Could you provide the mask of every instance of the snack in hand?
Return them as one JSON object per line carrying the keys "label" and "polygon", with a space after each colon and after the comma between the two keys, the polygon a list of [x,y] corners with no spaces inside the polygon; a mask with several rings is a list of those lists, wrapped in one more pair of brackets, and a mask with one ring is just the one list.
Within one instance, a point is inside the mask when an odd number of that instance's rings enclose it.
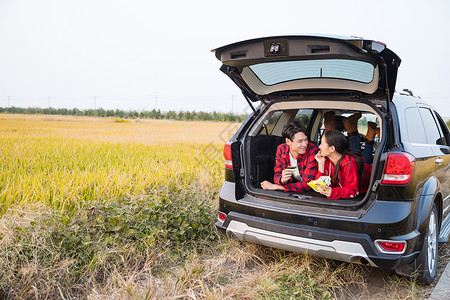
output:
{"label": "snack in hand", "polygon": [[322,176],[317,179],[318,180],[313,180],[308,183],[308,187],[309,186],[314,190],[318,193],[320,189],[326,186],[330,186],[331,182],[331,178],[328,176]]}
{"label": "snack in hand", "polygon": [[288,169],[292,170],[293,175],[298,176],[299,176],[299,171],[297,166],[287,166],[286,169]]}

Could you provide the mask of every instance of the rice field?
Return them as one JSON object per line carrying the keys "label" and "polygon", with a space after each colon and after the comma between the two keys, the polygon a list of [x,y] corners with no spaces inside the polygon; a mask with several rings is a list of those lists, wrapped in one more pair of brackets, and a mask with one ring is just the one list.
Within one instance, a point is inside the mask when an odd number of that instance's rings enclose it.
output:
{"label": "rice field", "polygon": [[0,155],[2,162],[0,177],[0,206],[3,213],[13,204],[23,205],[36,202],[44,203],[63,212],[72,211],[90,201],[100,199],[114,199],[144,194],[146,190],[159,186],[173,187],[191,186],[201,188],[217,190],[222,179],[222,140],[228,139],[226,128],[232,128],[236,124],[217,123],[150,121],[144,122],[118,122],[114,119],[47,116],[34,115],[30,116],[2,115],[0,119]]}
{"label": "rice field", "polygon": [[311,257],[229,240],[218,234],[214,227],[218,194],[223,181],[223,145],[240,125],[231,123],[142,120],[120,120],[109,118],[0,114],[0,299],[309,299],[357,298],[420,299],[427,291],[412,280],[399,277],[390,272]]}

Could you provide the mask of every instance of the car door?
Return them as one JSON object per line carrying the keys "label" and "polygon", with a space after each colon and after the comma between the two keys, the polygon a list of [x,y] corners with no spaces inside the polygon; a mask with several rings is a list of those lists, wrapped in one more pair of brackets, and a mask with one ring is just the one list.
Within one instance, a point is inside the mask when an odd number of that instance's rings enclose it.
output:
{"label": "car door", "polygon": [[439,181],[444,202],[443,205],[443,213],[444,211],[443,220],[449,214],[450,194],[450,137],[448,128],[439,115],[431,109],[427,107],[420,107],[419,110],[424,123],[428,142],[433,150],[435,157],[434,161],[436,169],[435,172],[435,176]]}
{"label": "car door", "polygon": [[434,111],[435,117],[442,136],[442,141],[440,144],[439,150],[437,154],[439,158],[445,160],[437,166],[437,175],[439,179],[442,184],[442,190],[444,202],[443,204],[444,210],[444,219],[450,212],[450,131],[448,127],[438,113]]}

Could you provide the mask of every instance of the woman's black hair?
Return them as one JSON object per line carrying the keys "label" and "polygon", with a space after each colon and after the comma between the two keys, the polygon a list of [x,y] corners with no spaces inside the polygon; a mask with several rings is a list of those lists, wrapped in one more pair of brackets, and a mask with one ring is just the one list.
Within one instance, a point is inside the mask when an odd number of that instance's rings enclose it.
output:
{"label": "woman's black hair", "polygon": [[348,150],[349,144],[347,138],[339,131],[334,129],[325,132],[324,135],[326,138],[326,142],[330,147],[334,146],[336,151],[343,155],[336,164],[334,172],[331,178],[332,182],[339,185],[339,177],[338,177],[340,166],[341,161],[348,155],[352,156],[356,161],[358,170],[358,174],[361,179],[364,175],[364,163],[361,153]]}
{"label": "woman's black hair", "polygon": [[287,138],[293,141],[295,134],[299,133],[297,132],[302,132],[306,135],[307,135],[307,131],[304,125],[298,121],[292,121],[284,126],[282,132],[282,134],[283,138]]}

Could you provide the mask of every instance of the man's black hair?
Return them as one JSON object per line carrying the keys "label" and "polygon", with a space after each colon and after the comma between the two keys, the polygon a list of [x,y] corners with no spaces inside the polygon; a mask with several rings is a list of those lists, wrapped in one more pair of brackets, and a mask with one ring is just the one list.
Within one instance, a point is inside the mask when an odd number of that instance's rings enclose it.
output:
{"label": "man's black hair", "polygon": [[292,141],[294,138],[295,134],[299,133],[297,132],[302,132],[306,135],[307,135],[307,131],[304,125],[298,121],[294,121],[287,124],[283,127],[282,134],[283,138],[288,138]]}

